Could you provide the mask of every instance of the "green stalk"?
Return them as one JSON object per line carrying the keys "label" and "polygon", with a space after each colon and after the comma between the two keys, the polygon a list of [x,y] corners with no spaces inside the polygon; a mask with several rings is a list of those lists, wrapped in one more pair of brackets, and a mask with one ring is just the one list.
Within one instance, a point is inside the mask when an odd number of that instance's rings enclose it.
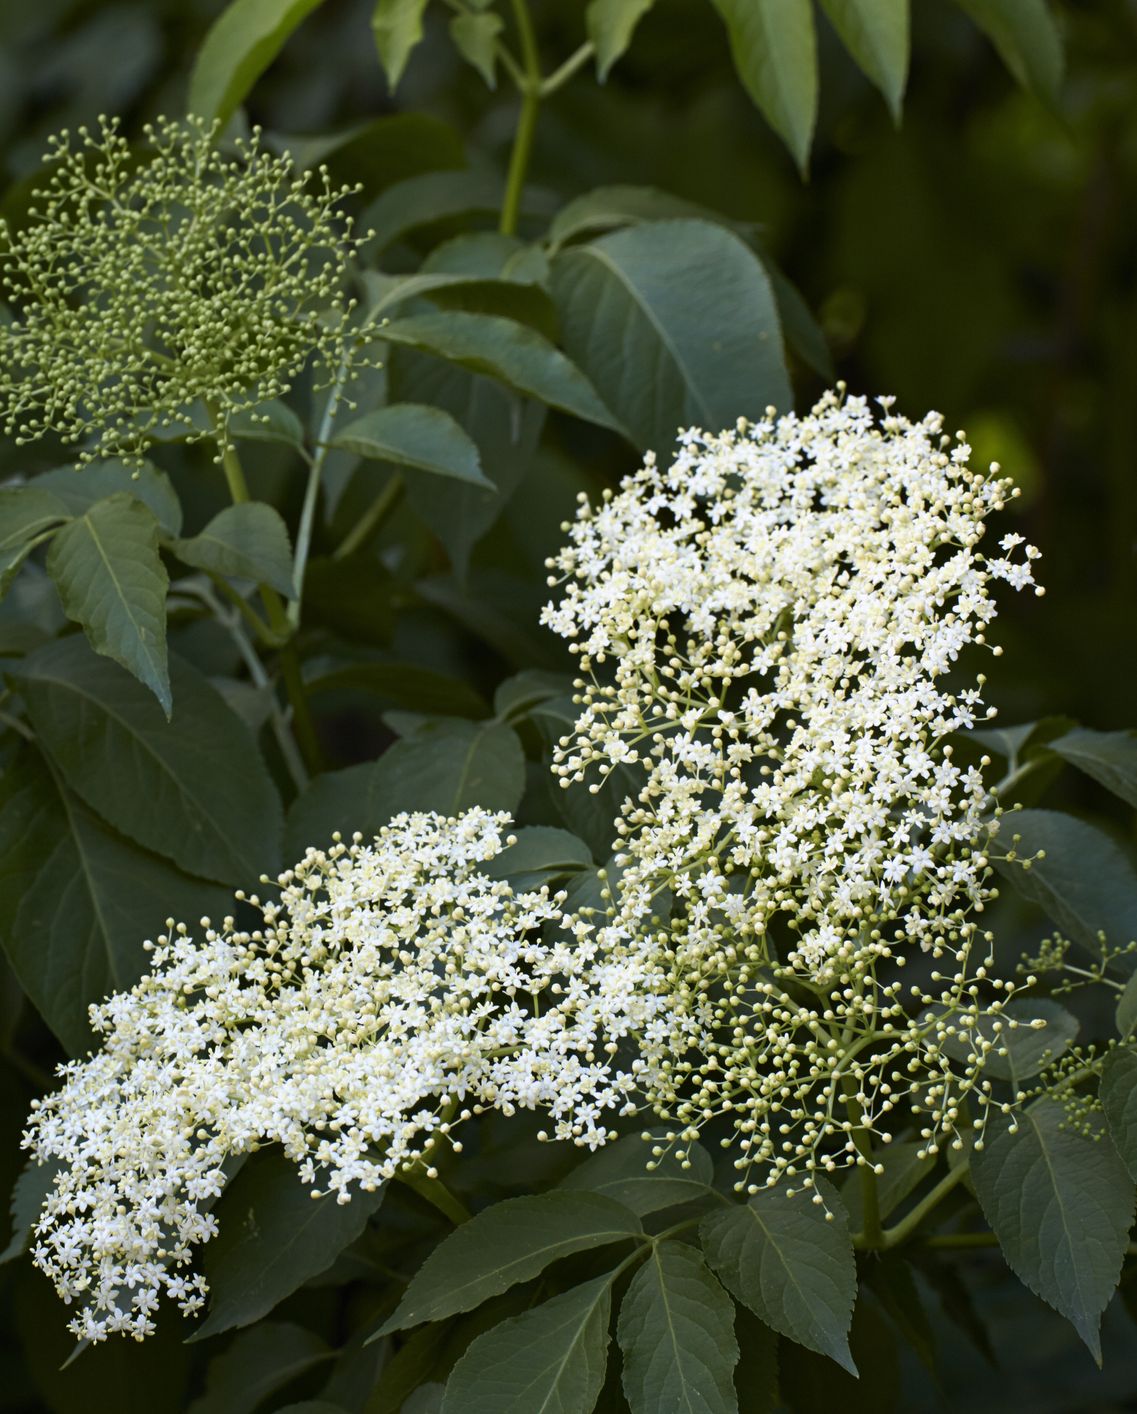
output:
{"label": "green stalk", "polygon": [[404,483],[402,476],[396,473],[382,488],[333,553],[333,559],[340,560],[348,557],[364,546],[378,530],[389,512],[402,494]]}
{"label": "green stalk", "polygon": [[511,235],[516,233],[522,193],[530,159],[540,102],[542,80],[535,36],[526,0],[512,0],[521,54],[524,83],[520,85],[522,102],[510,160],[506,189],[498,228],[502,234]]}
{"label": "green stalk", "polygon": [[[895,1247],[907,1239],[919,1226],[935,1207],[968,1175],[968,1164],[962,1163],[953,1169],[900,1221],[882,1234],[882,1246],[886,1248]],[[968,1244],[956,1243],[946,1243],[929,1238],[930,1245],[979,1245],[972,1241]]]}
{"label": "green stalk", "polygon": [[456,1225],[460,1225],[470,1219],[472,1215],[464,1203],[452,1193],[441,1179],[428,1177],[427,1166],[420,1161],[395,1176],[442,1213]]}
{"label": "green stalk", "polygon": [[863,1214],[863,1228],[859,1237],[861,1245],[871,1248],[882,1247],[884,1238],[880,1214],[877,1179],[874,1169],[874,1159],[870,1132],[863,1124],[863,1110],[856,1096],[854,1080],[846,1075],[842,1080],[846,1111],[852,1125],[851,1136],[859,1154],[864,1162],[858,1165]]}

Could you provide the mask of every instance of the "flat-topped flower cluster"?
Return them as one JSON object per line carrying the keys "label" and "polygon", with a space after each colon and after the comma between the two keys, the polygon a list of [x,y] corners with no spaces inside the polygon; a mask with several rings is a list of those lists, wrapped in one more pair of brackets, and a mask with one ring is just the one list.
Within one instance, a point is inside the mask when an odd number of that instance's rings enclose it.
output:
{"label": "flat-topped flower cluster", "polygon": [[416,1166],[434,1176],[433,1158],[460,1121],[488,1107],[546,1111],[550,1137],[594,1147],[612,1137],[615,1118],[646,1110],[671,1122],[679,1149],[712,1124],[742,1173],[736,1187],[814,1185],[816,1173],[873,1161],[869,1139],[914,1116],[928,1154],[1000,1105],[986,1065],[1015,1021],[1005,1010],[1015,986],[991,975],[991,938],[977,919],[995,892],[988,855],[1000,815],[976,765],[958,766],[949,737],[985,718],[981,678],[958,677],[961,651],[987,644],[993,580],[1028,586],[1037,551],[1008,535],[995,556],[980,551],[985,519],[1013,494],[1007,481],[968,469],[966,444],[946,437],[935,415],[914,424],[836,392],[805,417],[769,418],[717,435],[688,431],[668,469],[651,459],[595,510],[584,504],[566,547],[550,566],[565,592],[543,617],[579,654],[578,721],[554,756],[563,787],[625,767],[636,786],[614,804],[614,851],[605,909],[568,908],[565,894],[517,891],[485,871],[508,872],[507,818],[476,809],[454,818],[400,815],[372,841],[313,851],[279,879],[279,901],[259,902],[264,925],[245,932],[231,918],[195,939],[182,927],[159,939],[149,977],[91,1011],[103,1048],[62,1069],[63,1089],[37,1104],[25,1142],[38,1159],[63,1164],[37,1229],[36,1262],[81,1309],[71,1328],[84,1337],[147,1333],[162,1290],[190,1312],[203,1303],[204,1281],[188,1273],[193,1247],[211,1237],[227,1159],[276,1143],[308,1183],[343,1200]]}
{"label": "flat-topped flower cluster", "polygon": [[518,894],[478,869],[508,849],[504,817],[473,809],[454,819],[425,814],[397,816],[374,841],[311,852],[281,878],[279,902],[259,903],[264,927],[240,931],[232,918],[194,938],[182,926],[158,940],[147,977],[91,1011],[102,1048],[62,1068],[63,1088],[35,1105],[26,1141],[39,1159],[64,1165],[37,1227],[35,1262],[81,1310],[70,1326],[78,1336],[97,1340],[114,1331],[146,1335],[163,1289],[188,1313],[201,1307],[204,1279],[187,1273],[193,1249],[217,1230],[208,1208],[224,1187],[226,1161],[272,1143],[281,1146],[305,1182],[344,1201],[417,1164],[433,1177],[432,1157],[462,1120],[488,1106],[504,1111],[540,1107],[552,1117],[554,1136],[594,1147],[608,1139],[611,1116],[631,1109],[632,1077],[613,1068],[603,1016],[569,933],[545,927],[559,920],[559,901],[544,889]]}

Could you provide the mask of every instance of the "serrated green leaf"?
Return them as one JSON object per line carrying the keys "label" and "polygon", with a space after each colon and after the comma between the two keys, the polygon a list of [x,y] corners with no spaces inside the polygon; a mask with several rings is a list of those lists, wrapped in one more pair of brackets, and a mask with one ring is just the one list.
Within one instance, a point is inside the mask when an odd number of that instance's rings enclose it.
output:
{"label": "serrated green leaf", "polygon": [[632,1414],[656,1414],[663,1410],[681,1411],[685,1414],[739,1414],[732,1376],[740,1354],[734,1333],[734,1306],[695,1248],[667,1240],[654,1245],[622,1300],[617,1333],[623,1356],[623,1386]]}
{"label": "serrated green leaf", "polygon": [[479,1337],[455,1366],[447,1385],[441,1414],[586,1414],[590,1414],[602,1389],[607,1361],[612,1278],[606,1276],[578,1286],[519,1316],[508,1319]]}
{"label": "serrated green leaf", "polygon": [[818,86],[816,41],[811,0],[713,0],[727,27],[735,66],[746,90],[778,134],[784,139],[802,172],[806,169],[817,114]]}
{"label": "serrated green leaf", "polygon": [[174,723],[167,723],[148,692],[114,665],[91,654],[77,635],[48,645],[24,659],[15,674],[39,738],[70,788],[111,825],[146,848],[169,857],[187,871],[222,883],[243,884],[279,870],[282,815],[279,797],[250,731],[203,676],[183,660],[171,659],[171,678],[180,709]]}
{"label": "serrated green leaf", "polygon": [[450,415],[438,408],[408,403],[401,403],[380,409],[350,423],[334,438],[332,445],[364,458],[389,462],[417,471],[464,482],[493,491],[494,484],[482,471],[477,445]]}
{"label": "serrated green leaf", "polygon": [[[1019,859],[1008,863],[993,853],[991,860],[1021,896],[1040,905],[1064,933],[1097,954],[1101,932],[1113,945],[1124,945],[1137,938],[1137,874],[1130,859],[1105,832],[1077,818],[1057,811],[1029,809],[1004,816],[996,845],[999,854],[1011,846],[1014,836],[1021,837],[1014,847]],[[1023,860],[1034,860],[1024,869]],[[1042,850],[1044,858],[1033,858]]]}
{"label": "serrated green leaf", "polygon": [[586,843],[570,832],[551,826],[527,826],[511,832],[517,841],[484,867],[489,877],[513,880],[515,887],[530,888],[592,866],[592,856]]}
{"label": "serrated green leaf", "polygon": [[476,69],[491,90],[496,87],[496,49],[498,37],[504,27],[503,18],[489,10],[478,13],[464,13],[456,15],[450,22],[450,35],[461,56]]}
{"label": "serrated green leaf", "polygon": [[1118,1283],[1134,1212],[1134,1185],[1109,1138],[1089,1139],[1067,1126],[1065,1109],[1051,1101],[1042,1101],[1019,1114],[1017,1134],[1003,1128],[972,1158],[971,1172],[976,1194],[1011,1269],[1030,1289],[1070,1320],[1100,1366],[1100,1318]]}
{"label": "serrated green leaf", "polygon": [[148,956],[141,944],[164,931],[169,916],[193,924],[205,913],[221,917],[232,901],[228,892],[179,871],[160,858],[127,842],[90,812],[30,750],[17,757],[0,778],[0,941],[23,990],[71,1054],[81,1054],[93,1041],[87,1018],[88,1005],[133,984],[147,968]]}
{"label": "serrated green leaf", "polygon": [[669,220],[634,226],[559,252],[553,263],[552,290],[560,314],[565,348],[584,370],[640,446],[667,455],[680,427],[726,427],[742,416],[760,417],[769,403],[787,410],[792,402],[775,299],[762,263],[740,239],[719,225],[699,220]]}
{"label": "serrated green leaf", "polygon": [[397,87],[411,53],[423,37],[423,18],[428,0],[376,0],[371,20],[371,26],[378,53],[392,91]]}
{"label": "serrated green leaf", "polygon": [[21,1172],[14,1185],[10,1201],[12,1235],[6,1247],[0,1254],[0,1264],[6,1263],[22,1255],[31,1244],[32,1231],[47,1197],[53,1189],[55,1176],[60,1167],[57,1163],[39,1164],[30,1161]]}
{"label": "serrated green leaf", "polygon": [[375,1334],[381,1335],[470,1310],[515,1284],[532,1279],[553,1262],[571,1254],[620,1241],[642,1233],[642,1225],[632,1212],[613,1199],[592,1193],[560,1191],[514,1198],[493,1205],[457,1228],[434,1249],[412,1279],[396,1311]]}
{"label": "serrated green leaf", "polygon": [[333,1353],[319,1336],[305,1328],[291,1323],[265,1321],[238,1335],[220,1356],[209,1363],[204,1394],[189,1406],[188,1414],[248,1414],[270,1395],[301,1375],[332,1359]]}
{"label": "serrated green leaf", "polygon": [[422,810],[452,815],[473,805],[514,812],[524,789],[524,754],[515,732],[499,723],[435,719],[413,735],[394,743],[377,761],[318,776],[301,792],[289,812],[286,835],[289,856],[299,858],[309,845],[324,846],[336,830],[348,837],[355,830],[372,837],[396,812]]}
{"label": "serrated green leaf", "polygon": [[[652,1144],[637,1134],[626,1136],[603,1147],[574,1168],[561,1183],[561,1189],[591,1191],[616,1200],[641,1217],[673,1205],[715,1198],[712,1158],[700,1144],[693,1143],[685,1154],[690,1167],[684,1169],[672,1146],[661,1143],[665,1151],[659,1158],[653,1158]],[[665,1132],[659,1131],[656,1137],[662,1141]]]}
{"label": "serrated green leaf", "polygon": [[813,1203],[809,1194],[800,1190],[790,1197],[775,1189],[762,1191],[745,1204],[710,1213],[701,1222],[700,1233],[709,1264],[730,1291],[772,1329],[807,1348],[830,1357],[851,1374],[857,1374],[848,1341],[857,1284],[853,1248],[840,1206],[828,1221],[824,1207]]}
{"label": "serrated green leaf", "polygon": [[1018,82],[1052,103],[1057,101],[1063,77],[1064,59],[1062,38],[1046,0],[956,0],[960,6],[989,38]]}
{"label": "serrated green leaf", "polygon": [[1112,1051],[1106,1058],[1103,1066],[1099,1093],[1111,1138],[1132,1179],[1137,1182],[1137,1052],[1123,1048]]}
{"label": "serrated green leaf", "polygon": [[36,488],[48,491],[62,502],[71,515],[80,516],[96,503],[118,492],[125,493],[148,506],[158,520],[164,535],[174,537],[180,534],[182,526],[182,510],[177,494],[169,478],[150,464],[132,467],[116,460],[93,463],[79,470],[69,467],[61,467],[39,475],[34,482]]}
{"label": "serrated green leaf", "polygon": [[585,13],[587,35],[595,49],[598,78],[603,82],[614,64],[629,47],[636,25],[654,4],[654,0],[590,0]]}
{"label": "serrated green leaf", "polygon": [[884,96],[895,121],[899,121],[909,62],[909,0],[821,0],[822,6],[851,56]]}
{"label": "serrated green leaf", "polygon": [[294,595],[292,551],[287,528],[281,515],[273,507],[261,502],[247,502],[223,508],[198,535],[173,541],[172,548],[179,559],[191,566],[225,578],[242,578],[269,585],[287,597]]}
{"label": "serrated green leaf", "polygon": [[315,1198],[313,1186],[301,1183],[294,1163],[278,1154],[261,1154],[247,1162],[217,1203],[218,1236],[204,1249],[203,1268],[211,1289],[208,1316],[189,1339],[194,1342],[257,1321],[311,1278],[326,1270],[342,1251],[357,1238],[382,1202],[385,1190],[368,1193],[353,1189],[350,1203],[339,1204],[334,1193]]}
{"label": "serrated green leaf", "polygon": [[1137,807],[1137,733],[1127,731],[1100,732],[1078,727],[1047,743],[1049,748],[1132,806]]}
{"label": "serrated green leaf", "polygon": [[209,121],[226,123],[299,24],[320,4],[323,0],[234,0],[213,23],[200,47],[190,76],[187,111]]}
{"label": "serrated green leaf", "polygon": [[385,341],[444,358],[468,370],[500,380],[517,391],[590,422],[622,433],[622,426],[601,401],[591,383],[576,365],[533,328],[502,317],[450,310],[444,314],[415,316],[385,324],[381,334]]}
{"label": "serrated green leaf", "polygon": [[147,505],[123,492],[93,504],[84,514],[63,526],[52,539],[46,566],[67,616],[81,625],[93,649],[126,668],[155,695],[168,719],[173,711],[166,645],[166,594],[169,580],[159,552],[159,522]]}

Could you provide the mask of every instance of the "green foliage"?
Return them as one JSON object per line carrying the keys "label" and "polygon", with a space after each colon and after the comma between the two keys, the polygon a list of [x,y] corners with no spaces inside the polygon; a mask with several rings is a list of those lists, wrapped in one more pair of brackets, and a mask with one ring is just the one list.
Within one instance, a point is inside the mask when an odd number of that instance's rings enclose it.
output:
{"label": "green foliage", "polygon": [[493,483],[482,472],[477,446],[454,419],[440,409],[407,403],[379,410],[349,424],[334,439],[332,445],[364,458],[393,463],[400,466],[493,489]]}
{"label": "green foliage", "polygon": [[194,537],[174,539],[171,549],[184,563],[218,576],[245,579],[268,585],[286,595],[294,594],[293,558],[286,525],[274,507],[259,503],[246,502],[224,508]]}
{"label": "green foliage", "polygon": [[187,98],[188,111],[208,120],[227,122],[259,77],[272,62],[292,32],[323,0],[233,0],[217,19],[206,35],[195,61]]}

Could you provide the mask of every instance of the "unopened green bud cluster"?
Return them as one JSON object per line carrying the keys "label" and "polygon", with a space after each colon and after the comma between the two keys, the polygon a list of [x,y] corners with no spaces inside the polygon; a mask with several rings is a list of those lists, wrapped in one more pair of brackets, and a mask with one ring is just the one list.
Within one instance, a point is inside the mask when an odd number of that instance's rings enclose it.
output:
{"label": "unopened green bud cluster", "polygon": [[231,415],[283,395],[308,362],[334,369],[343,357],[351,305],[344,292],[346,267],[355,243],[326,170],[298,175],[289,157],[266,152],[256,131],[221,150],[213,127],[198,120],[160,120],[144,129],[142,145],[132,147],[113,120],[102,119],[97,130],[64,131],[50,141],[47,180],[20,229],[0,223],[0,289],[16,319],[0,331],[0,427],[21,444],[50,434],[79,448],[79,462],[117,456],[136,462],[155,436],[206,427],[223,442]]}

